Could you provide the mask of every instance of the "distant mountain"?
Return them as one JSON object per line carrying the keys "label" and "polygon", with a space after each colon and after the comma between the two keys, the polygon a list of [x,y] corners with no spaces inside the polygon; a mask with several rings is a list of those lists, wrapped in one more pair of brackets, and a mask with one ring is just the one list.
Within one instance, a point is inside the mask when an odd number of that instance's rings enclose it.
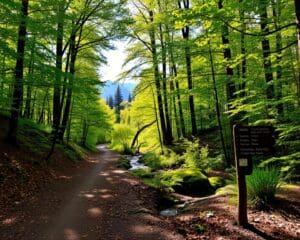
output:
{"label": "distant mountain", "polygon": [[100,91],[101,93],[100,98],[105,99],[105,100],[110,96],[114,97],[118,85],[119,85],[121,90],[121,93],[123,100],[127,100],[130,92],[132,94],[134,89],[137,84],[135,83],[116,83],[111,81],[107,81],[105,84],[105,85]]}

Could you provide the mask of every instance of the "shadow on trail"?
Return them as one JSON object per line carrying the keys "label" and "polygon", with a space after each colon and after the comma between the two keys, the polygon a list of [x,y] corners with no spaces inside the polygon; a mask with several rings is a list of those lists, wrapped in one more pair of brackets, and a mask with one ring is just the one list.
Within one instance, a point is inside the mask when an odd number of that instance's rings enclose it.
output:
{"label": "shadow on trail", "polygon": [[275,240],[277,239],[273,237],[269,235],[268,235],[259,229],[254,226],[255,225],[249,224],[246,227],[245,225],[245,229],[246,229],[254,233],[263,238],[267,240]]}
{"label": "shadow on trail", "polygon": [[[99,146],[99,153],[91,155],[87,161],[88,168],[83,171],[79,170],[72,175],[69,179],[57,181],[51,192],[46,190],[42,193],[37,194],[37,201],[33,204],[28,204],[15,210],[15,215],[22,216],[20,218],[2,221],[0,215],[0,239],[13,240],[17,239],[28,240],[131,240],[141,239],[146,240],[151,240],[155,239],[160,240],[183,240],[184,238],[175,232],[175,229],[156,215],[155,209],[151,209],[149,202],[147,189],[143,190],[139,182],[125,171],[117,168],[118,154],[106,149],[104,146]],[[72,177],[76,174],[76,178]]]}

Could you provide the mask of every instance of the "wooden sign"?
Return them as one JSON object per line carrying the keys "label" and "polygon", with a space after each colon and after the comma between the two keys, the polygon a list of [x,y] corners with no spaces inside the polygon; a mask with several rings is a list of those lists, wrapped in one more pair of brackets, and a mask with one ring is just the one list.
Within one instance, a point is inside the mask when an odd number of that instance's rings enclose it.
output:
{"label": "wooden sign", "polygon": [[234,150],[236,163],[236,167],[238,187],[238,224],[243,226],[247,226],[248,222],[247,215],[247,196],[246,175],[251,175],[253,167],[252,161],[252,157],[255,156],[265,155],[273,153],[274,149],[274,140],[273,135],[274,131],[273,127],[267,126],[250,126],[234,125],[233,129],[234,143]]}
{"label": "wooden sign", "polygon": [[234,128],[234,132],[235,140],[237,155],[240,156],[253,156],[270,154],[274,151],[273,147],[274,145],[274,137],[273,139],[274,128],[270,126],[244,126],[236,125]]}
{"label": "wooden sign", "polygon": [[266,155],[272,153],[274,150],[274,140],[273,135],[274,131],[273,127],[269,126],[247,126],[235,125],[233,130],[234,132],[234,145],[236,164],[242,174],[246,175],[250,175],[252,172],[252,157],[255,156]]}

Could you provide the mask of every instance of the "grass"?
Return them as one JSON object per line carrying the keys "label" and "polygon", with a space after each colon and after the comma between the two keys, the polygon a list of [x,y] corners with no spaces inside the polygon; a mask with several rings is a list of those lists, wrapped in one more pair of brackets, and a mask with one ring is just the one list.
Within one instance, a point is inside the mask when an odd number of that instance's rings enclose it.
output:
{"label": "grass", "polygon": [[248,198],[250,205],[255,208],[262,209],[268,206],[274,199],[276,193],[280,186],[281,181],[281,177],[280,170],[274,167],[260,168],[256,167],[253,171],[252,175],[248,176],[247,178]]}

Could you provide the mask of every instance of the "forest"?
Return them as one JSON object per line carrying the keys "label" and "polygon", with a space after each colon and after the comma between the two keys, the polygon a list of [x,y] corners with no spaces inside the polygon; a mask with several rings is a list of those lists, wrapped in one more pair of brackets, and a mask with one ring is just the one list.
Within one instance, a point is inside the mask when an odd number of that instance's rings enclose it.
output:
{"label": "forest", "polygon": [[[118,166],[129,171],[130,176],[165,196],[158,205],[174,205],[173,194],[185,195],[195,198],[216,194],[229,194],[231,201],[237,203],[237,183],[233,126],[265,126],[273,129],[274,146],[271,153],[260,156],[253,156],[253,173],[246,177],[248,205],[253,211],[276,210],[280,204],[286,204],[290,223],[286,232],[276,235],[281,230],[261,230],[271,236],[255,232],[263,239],[297,239],[300,235],[300,198],[300,1],[294,0],[211,0],[207,1],[193,0],[137,0],[1,0],[0,7],[0,164],[1,207],[22,197],[22,187],[37,187],[47,183],[40,178],[50,179],[58,165],[67,166],[90,156],[104,146],[119,154]],[[126,42],[126,59],[117,79],[109,79],[118,83],[134,81],[136,86],[130,96],[122,96],[119,86],[107,99],[99,99],[106,83],[100,69],[107,64],[106,52],[115,49],[116,42]],[[218,239],[212,234],[213,224],[220,225],[219,218],[208,226],[201,217],[200,223],[193,219],[184,222],[177,219],[174,224],[184,232],[185,239]],[[130,157],[137,154],[143,167],[130,170]],[[204,220],[208,210],[197,204],[193,209],[204,212]],[[4,225],[6,215],[0,211],[0,221]],[[248,234],[245,239],[262,239]],[[212,214],[213,222],[218,214],[215,209]],[[207,234],[208,238],[199,238],[201,234]],[[227,234],[238,234],[233,229]],[[37,191],[30,188],[28,192]]]}

